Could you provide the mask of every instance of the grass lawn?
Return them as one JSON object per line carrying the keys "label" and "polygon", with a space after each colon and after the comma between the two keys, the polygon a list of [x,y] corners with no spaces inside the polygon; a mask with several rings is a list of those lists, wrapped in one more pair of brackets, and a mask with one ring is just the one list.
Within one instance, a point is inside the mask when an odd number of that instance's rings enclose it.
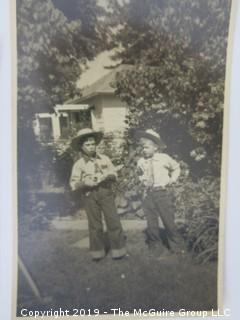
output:
{"label": "grass lawn", "polygon": [[189,310],[208,310],[217,307],[217,267],[216,263],[201,265],[194,264],[189,254],[184,256],[172,256],[162,261],[151,255],[144,241],[144,234],[138,230],[126,231],[129,255],[126,259],[113,261],[110,256],[99,262],[92,262],[88,249],[74,247],[73,244],[86,236],[88,231],[70,230],[46,230],[29,231],[20,232],[19,241],[19,251],[23,260],[40,290],[42,295],[51,297],[49,304],[40,305],[29,288],[21,272],[19,272],[18,293],[18,315],[22,308],[28,308],[32,310],[45,310],[65,308],[71,311],[74,308],[92,309],[97,308],[102,312],[110,312],[110,308],[119,308],[130,311],[135,308],[145,310],[152,308],[159,310],[178,310],[182,308]]}

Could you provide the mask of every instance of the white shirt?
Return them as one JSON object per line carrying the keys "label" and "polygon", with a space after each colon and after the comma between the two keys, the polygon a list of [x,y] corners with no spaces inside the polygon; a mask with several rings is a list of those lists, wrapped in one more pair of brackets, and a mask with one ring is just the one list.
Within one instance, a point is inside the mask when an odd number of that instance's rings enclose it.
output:
{"label": "white shirt", "polygon": [[180,167],[178,163],[168,155],[164,153],[155,153],[152,158],[140,158],[138,161],[138,166],[140,173],[139,177],[145,186],[152,187],[163,187],[163,188],[177,180],[180,174]]}

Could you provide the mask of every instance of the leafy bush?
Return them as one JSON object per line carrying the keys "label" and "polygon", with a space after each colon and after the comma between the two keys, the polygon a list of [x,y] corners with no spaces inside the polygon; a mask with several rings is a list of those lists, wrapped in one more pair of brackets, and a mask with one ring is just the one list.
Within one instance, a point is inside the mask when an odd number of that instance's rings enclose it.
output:
{"label": "leafy bush", "polygon": [[112,161],[114,165],[118,165],[123,164],[125,158],[127,154],[127,141],[125,136],[123,132],[119,131],[115,131],[113,132],[109,132],[105,133],[103,138],[99,146],[98,147],[98,151],[108,156]]}
{"label": "leafy bush", "polygon": [[176,199],[177,217],[181,217],[178,221],[183,233],[188,247],[191,251],[197,262],[203,263],[217,259],[218,253],[218,240],[219,218],[219,206],[220,184],[220,180],[213,177],[207,176],[199,180],[195,181],[190,177],[185,176],[180,178],[178,183],[174,189]]}

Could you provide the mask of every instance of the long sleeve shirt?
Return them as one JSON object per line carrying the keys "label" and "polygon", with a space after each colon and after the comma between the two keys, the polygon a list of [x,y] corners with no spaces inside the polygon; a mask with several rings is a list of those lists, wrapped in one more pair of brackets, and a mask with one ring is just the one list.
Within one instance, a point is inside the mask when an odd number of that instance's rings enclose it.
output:
{"label": "long sleeve shirt", "polygon": [[160,187],[164,188],[168,185],[176,181],[180,174],[180,167],[178,163],[168,155],[164,153],[154,153],[153,157],[145,159],[146,158],[141,158],[138,160],[139,178],[146,187],[154,187],[152,188]]}
{"label": "long sleeve shirt", "polygon": [[102,177],[110,175],[117,177],[116,170],[111,161],[107,156],[99,154],[95,154],[97,155],[93,158],[84,156],[75,162],[73,166],[69,184],[73,192],[74,191],[84,185],[85,181],[89,179],[97,183],[100,182]]}

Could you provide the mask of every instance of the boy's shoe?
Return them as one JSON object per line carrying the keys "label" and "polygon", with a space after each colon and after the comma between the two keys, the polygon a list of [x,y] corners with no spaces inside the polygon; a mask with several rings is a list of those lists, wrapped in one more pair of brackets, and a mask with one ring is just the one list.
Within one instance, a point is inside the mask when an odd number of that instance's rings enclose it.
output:
{"label": "boy's shoe", "polygon": [[120,249],[113,249],[109,251],[111,251],[112,259],[115,260],[120,260],[124,258],[125,256],[126,258],[127,252],[127,251],[125,247],[124,247]]}
{"label": "boy's shoe", "polygon": [[155,257],[159,257],[164,252],[165,248],[162,244],[157,242],[158,243],[150,243],[148,247],[149,249],[149,256]]}
{"label": "boy's shoe", "polygon": [[186,247],[183,241],[181,239],[180,243],[175,243],[177,242],[170,241],[170,250],[172,253],[179,254],[185,254],[186,252]]}
{"label": "boy's shoe", "polygon": [[164,248],[164,249],[160,255],[157,259],[159,261],[163,260],[167,260],[172,257],[173,257],[173,255],[172,251],[166,248]]}
{"label": "boy's shoe", "polygon": [[159,261],[164,260],[166,261],[172,257],[174,257],[174,256],[171,250],[170,251],[167,247],[161,246],[157,247],[157,248],[155,247],[150,249],[149,252],[149,256],[154,258]]}
{"label": "boy's shoe", "polygon": [[127,256],[125,255],[117,257],[112,257],[112,259],[116,261],[118,260],[122,260]]}
{"label": "boy's shoe", "polygon": [[125,254],[118,257],[112,257],[113,260],[121,260],[126,259],[130,257],[130,254],[126,253]]}
{"label": "boy's shoe", "polygon": [[99,262],[105,258],[103,257],[99,258],[92,258],[92,261],[97,262]]}
{"label": "boy's shoe", "polygon": [[93,254],[92,252],[92,261],[97,262],[101,261],[102,260],[106,257],[106,252],[102,251],[101,253],[101,251],[97,254]]}

